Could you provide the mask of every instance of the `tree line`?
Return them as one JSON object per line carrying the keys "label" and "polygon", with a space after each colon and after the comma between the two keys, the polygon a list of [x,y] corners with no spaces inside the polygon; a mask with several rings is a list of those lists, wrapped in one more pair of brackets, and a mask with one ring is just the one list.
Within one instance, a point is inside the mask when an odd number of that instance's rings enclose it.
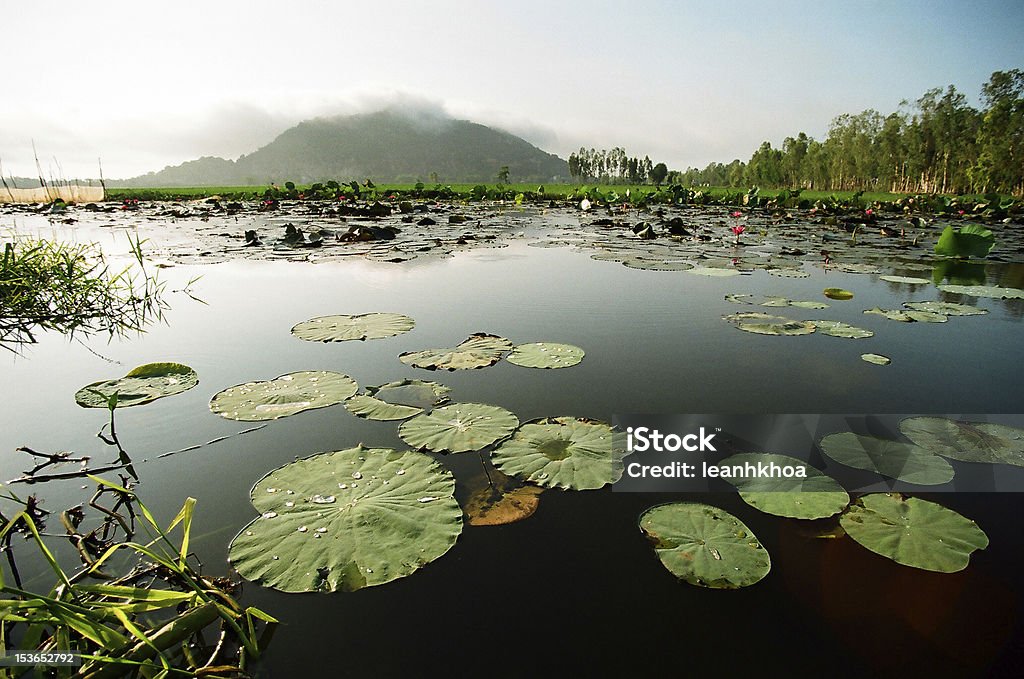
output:
{"label": "tree line", "polygon": [[663,182],[669,173],[667,166],[663,163],[654,164],[646,154],[643,159],[627,156],[625,149],[618,147],[609,150],[588,149],[581,147],[578,152],[571,153],[568,160],[570,174],[575,181],[593,181],[608,184],[620,183],[637,184],[652,183],[657,185]]}

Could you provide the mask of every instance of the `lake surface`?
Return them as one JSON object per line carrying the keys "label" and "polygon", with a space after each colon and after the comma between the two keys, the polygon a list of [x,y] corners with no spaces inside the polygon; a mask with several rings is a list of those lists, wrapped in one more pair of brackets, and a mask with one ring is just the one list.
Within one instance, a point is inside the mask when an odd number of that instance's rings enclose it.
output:
{"label": "lake surface", "polygon": [[[302,370],[339,370],[366,387],[404,378],[434,379],[452,388],[451,400],[494,404],[512,410],[521,420],[568,415],[605,420],[624,413],[1020,413],[1024,301],[949,297],[931,285],[907,286],[802,262],[808,278],[781,278],[760,270],[724,278],[637,269],[591,258],[592,250],[532,246],[574,227],[575,213],[511,214],[515,231],[495,248],[472,248],[395,264],[348,256],[318,263],[234,258],[208,265],[180,263],[160,271],[172,308],[142,336],[72,340],[51,334],[16,355],[0,353],[0,479],[14,478],[31,465],[18,446],[112,457],[95,435],[107,420],[106,411],[78,408],[73,394],[85,384],[118,376],[143,363],[171,360],[192,366],[201,377],[198,388],[144,406],[117,410],[117,430],[141,477],[138,494],[166,522],[189,495],[198,499],[192,544],[209,574],[227,574],[227,545],[239,529],[255,517],[248,491],[268,471],[308,455],[357,445],[403,448],[395,423],[362,421],[340,405],[302,413],[195,450],[158,456],[248,429],[252,424],[226,420],[209,412],[209,398],[228,386]],[[536,515],[500,528],[466,526],[453,550],[405,579],[351,593],[286,595],[246,582],[242,598],[283,621],[265,659],[265,676],[476,674],[501,677],[561,672],[738,675],[751,669],[793,675],[1017,675],[1024,662],[1024,532],[1021,528],[1024,494],[921,494],[976,520],[992,540],[960,574],[937,574],[898,566],[847,539],[813,539],[808,523],[763,515],[730,493],[705,496],[619,492],[546,490]],[[706,590],[681,583],[663,568],[636,524],[639,513],[656,504],[681,500],[706,501],[735,514],[753,530],[772,556],[772,572],[761,583],[739,591]],[[496,333],[514,342],[559,341],[586,349],[582,364],[565,370],[526,370],[503,361],[490,368],[439,374],[405,366],[399,353],[456,344],[475,332]],[[412,332],[382,340],[325,344],[300,341],[289,334],[292,325],[317,315],[394,311],[416,319]],[[831,318],[875,331],[874,337],[855,340],[824,336],[775,337],[742,333],[721,317],[739,311],[765,311],[800,320]],[[26,233],[100,242],[117,264],[128,243],[123,228],[51,224],[39,218],[3,216],[0,226]],[[956,300],[989,310],[987,316],[951,317],[947,323],[902,323],[862,313],[864,309],[939,299]],[[455,474],[460,501],[481,483],[481,463],[474,452],[438,457]],[[81,480],[15,489],[38,492],[52,511],[89,499]],[[766,309],[727,302],[728,294],[776,295],[828,303],[829,309]],[[149,220],[136,224],[157,252],[192,226]],[[1021,263],[992,263],[984,269],[987,285],[1012,284],[1024,277]],[[896,260],[880,265],[883,274],[920,275],[922,267]],[[824,287],[848,288],[855,299],[835,302],[821,296]],[[893,364],[879,367],[860,360],[863,352],[885,354]],[[29,578],[26,588],[49,586],[45,578]],[[199,274],[189,290],[201,303],[178,290]]]}

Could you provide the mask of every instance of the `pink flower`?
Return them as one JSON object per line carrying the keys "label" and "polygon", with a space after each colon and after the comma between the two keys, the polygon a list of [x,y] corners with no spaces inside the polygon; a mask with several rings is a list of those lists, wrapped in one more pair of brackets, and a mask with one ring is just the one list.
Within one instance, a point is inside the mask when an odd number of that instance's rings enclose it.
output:
{"label": "pink flower", "polygon": [[874,215],[873,214],[873,210],[870,208],[869,208],[865,210],[865,214],[868,216]]}
{"label": "pink flower", "polygon": [[731,213],[731,217],[736,218],[742,217],[742,213],[739,211],[735,211]]}
{"label": "pink flower", "polygon": [[741,225],[731,227],[730,229],[737,237],[745,231],[745,227]]}
{"label": "pink flower", "polygon": [[963,215],[965,214],[965,211],[961,209],[959,210],[958,211],[958,215],[962,216]]}

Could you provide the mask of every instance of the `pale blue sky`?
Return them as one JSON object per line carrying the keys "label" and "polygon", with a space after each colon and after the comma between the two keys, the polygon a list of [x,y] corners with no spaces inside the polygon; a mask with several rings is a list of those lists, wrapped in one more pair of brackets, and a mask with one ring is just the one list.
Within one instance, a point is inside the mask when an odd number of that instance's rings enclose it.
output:
{"label": "pale blue sky", "polygon": [[371,109],[396,101],[504,127],[563,157],[579,146],[616,147],[678,168],[748,157],[763,139],[776,144],[801,130],[822,139],[833,116],[873,108],[887,113],[930,88],[954,84],[977,105],[980,87],[993,71],[1024,67],[1024,1],[930,2],[534,2],[191,2],[15,3],[5,0],[0,15],[0,59],[5,66],[0,107],[0,156],[5,174],[35,175],[30,143],[34,138],[45,170],[59,160],[65,176],[95,175],[98,156],[108,177],[130,176],[204,155],[236,156],[250,152],[302,118]]}

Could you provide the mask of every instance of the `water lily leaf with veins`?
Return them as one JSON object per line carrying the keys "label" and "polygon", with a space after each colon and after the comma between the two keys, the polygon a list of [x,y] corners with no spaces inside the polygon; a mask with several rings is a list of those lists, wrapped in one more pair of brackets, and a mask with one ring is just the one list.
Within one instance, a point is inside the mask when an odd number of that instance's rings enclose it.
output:
{"label": "water lily leaf with veins", "polygon": [[651,507],[640,516],[639,525],[643,533],[650,539],[661,562],[673,575],[693,585],[717,589],[735,589],[755,584],[767,575],[771,567],[769,554],[746,525],[726,511],[708,505],[695,503],[674,503]]}
{"label": "water lily leaf with veins", "polygon": [[454,545],[462,529],[462,512],[454,498],[453,475],[425,454],[409,451],[399,452],[389,449],[369,449],[361,447],[319,454],[279,467],[257,482],[251,493],[252,504],[262,514],[242,529],[229,546],[229,559],[242,577],[283,592],[350,591],[381,584],[406,576],[446,553]]}
{"label": "water lily leaf with veins", "polygon": [[903,322],[911,322],[940,323],[947,322],[948,318],[945,314],[919,310],[882,309],[878,307],[866,310],[862,313],[882,316],[888,319]]}
{"label": "water lily leaf with veins", "polygon": [[830,517],[842,511],[849,503],[849,495],[835,480],[805,462],[789,456],[765,453],[743,453],[734,455],[720,461],[718,465],[775,464],[781,468],[787,466],[803,468],[806,478],[792,477],[732,477],[724,479],[738,488],[742,500],[765,513],[789,518],[814,519]]}
{"label": "water lily leaf with veins", "polygon": [[522,367],[550,369],[570,367],[579,364],[586,353],[580,348],[573,345],[557,343],[529,343],[515,346],[512,351],[506,358],[508,362]]}
{"label": "water lily leaf with veins", "polygon": [[473,369],[488,367],[500,360],[504,352],[509,351],[514,347],[506,338],[485,333],[475,333],[454,348],[429,349],[420,351],[403,353],[399,357],[402,362],[410,366],[431,370],[442,369],[446,370]]}
{"label": "water lily leaf with veins", "polygon": [[366,388],[366,394],[357,394],[345,400],[345,407],[356,416],[378,421],[387,421],[407,419],[421,413],[426,409],[445,402],[451,389],[440,383],[410,379],[406,379],[379,386]]}
{"label": "water lily leaf with veins", "polygon": [[538,419],[522,425],[512,438],[502,443],[492,454],[492,463],[504,473],[541,486],[580,490],[596,489],[618,480],[622,473],[622,459],[626,453],[624,442],[607,423],[583,418],[556,417]]}
{"label": "water lily leaf with veins", "polygon": [[988,313],[987,310],[967,305],[943,302],[932,301],[930,302],[905,302],[903,306],[914,311],[932,313],[947,316],[962,316],[983,315]]}
{"label": "water lily leaf with veins", "polygon": [[923,485],[941,485],[953,479],[954,471],[946,460],[919,446],[875,437],[846,432],[827,435],[819,443],[819,448],[829,458],[841,464],[874,472],[893,479]]}
{"label": "water lily leaf with veins", "polygon": [[815,330],[815,326],[812,322],[804,321],[796,321],[791,319],[754,312],[743,312],[725,316],[722,318],[733,323],[739,329],[751,333],[769,335],[801,335],[812,334]]}
{"label": "water lily leaf with veins", "polygon": [[840,518],[841,526],[851,538],[869,550],[903,565],[925,570],[947,573],[957,572],[966,568],[973,552],[988,546],[988,537],[976,523],[949,509],[925,500],[888,493],[877,493],[863,496],[854,502]]}
{"label": "water lily leaf with veins", "polygon": [[357,383],[347,375],[330,371],[301,371],[283,375],[269,381],[256,381],[234,386],[217,393],[210,401],[210,411],[229,419],[247,421],[258,421],[271,420],[296,414],[303,411],[335,405],[354,395],[358,389]]}
{"label": "water lily leaf with veins", "polygon": [[117,407],[127,407],[149,403],[157,399],[186,391],[196,386],[199,382],[197,373],[190,366],[169,362],[161,362],[147,364],[137,367],[121,378],[96,382],[85,386],[76,392],[75,399],[80,406],[91,408],[108,408],[112,396],[117,393]]}
{"label": "water lily leaf with veins", "polygon": [[1024,290],[1019,289],[990,286],[972,285],[962,285],[946,284],[944,285],[939,285],[938,289],[944,292],[979,297],[983,297],[1001,299],[1024,299]]}
{"label": "water lily leaf with veins", "polygon": [[436,452],[459,452],[480,450],[511,434],[519,424],[518,418],[512,413],[497,406],[475,403],[457,403],[435,409],[429,413],[421,414],[403,423],[399,429],[399,436],[412,448],[430,450]]}
{"label": "water lily leaf with veins", "polygon": [[1002,463],[1024,467],[1024,429],[992,423],[960,421],[934,417],[917,417],[902,420],[899,427],[903,435],[921,447],[944,457],[966,462],[997,464]]}
{"label": "water lily leaf with veins", "polygon": [[817,332],[825,335],[843,338],[849,338],[853,339],[868,338],[874,336],[874,332],[838,321],[814,320],[809,322],[815,326]]}
{"label": "water lily leaf with veins", "polygon": [[333,315],[314,318],[296,325],[291,329],[292,335],[308,341],[333,342],[386,338],[407,332],[415,326],[415,321],[407,316],[395,313],[368,313],[353,315]]}

